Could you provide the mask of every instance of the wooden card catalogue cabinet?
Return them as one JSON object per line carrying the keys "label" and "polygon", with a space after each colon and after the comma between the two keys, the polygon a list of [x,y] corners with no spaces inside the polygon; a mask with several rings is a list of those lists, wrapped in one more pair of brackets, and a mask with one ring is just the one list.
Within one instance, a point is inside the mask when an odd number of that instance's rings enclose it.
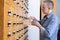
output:
{"label": "wooden card catalogue cabinet", "polygon": [[[27,5],[29,3],[27,2],[28,0],[0,0],[0,40],[24,40],[25,37],[25,35],[27,32],[24,32],[29,29],[27,27],[24,29],[24,26],[25,24],[24,24],[24,16],[26,16],[26,15],[24,15],[24,12],[27,11],[27,10],[24,9],[27,9],[29,7]],[[24,3],[26,4],[26,7],[25,7]],[[22,16],[22,17],[21,17]],[[26,25],[27,26],[27,25]],[[28,34],[27,35],[28,35]]]}

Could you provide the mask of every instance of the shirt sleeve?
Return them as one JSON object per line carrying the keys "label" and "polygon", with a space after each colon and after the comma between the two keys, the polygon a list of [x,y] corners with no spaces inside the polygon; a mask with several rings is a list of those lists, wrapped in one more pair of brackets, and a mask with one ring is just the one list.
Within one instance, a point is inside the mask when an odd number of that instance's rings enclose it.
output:
{"label": "shirt sleeve", "polygon": [[58,32],[58,20],[52,20],[48,26],[49,27],[45,28],[44,27],[41,29],[41,33],[45,35],[44,36],[50,39],[53,35],[54,37],[54,34]]}

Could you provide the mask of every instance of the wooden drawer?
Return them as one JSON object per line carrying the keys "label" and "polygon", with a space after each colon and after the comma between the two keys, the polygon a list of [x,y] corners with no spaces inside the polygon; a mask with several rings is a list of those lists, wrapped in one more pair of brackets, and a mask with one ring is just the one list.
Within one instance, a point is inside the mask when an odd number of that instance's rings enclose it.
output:
{"label": "wooden drawer", "polygon": [[12,11],[11,6],[10,6],[6,4],[4,7],[4,27],[8,27],[9,24],[7,24],[12,22],[11,19]]}
{"label": "wooden drawer", "polygon": [[12,31],[11,33],[10,29],[6,28],[6,30],[4,30],[4,36],[3,40],[11,40],[12,36]]}
{"label": "wooden drawer", "polygon": [[4,5],[5,3],[11,5],[11,0],[4,0]]}

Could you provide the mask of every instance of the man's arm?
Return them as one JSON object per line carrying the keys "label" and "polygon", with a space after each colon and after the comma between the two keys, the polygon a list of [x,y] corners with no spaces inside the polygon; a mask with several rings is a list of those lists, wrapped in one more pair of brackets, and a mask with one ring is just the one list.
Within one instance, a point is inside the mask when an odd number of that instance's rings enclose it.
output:
{"label": "man's arm", "polygon": [[44,28],[38,21],[31,19],[34,21],[31,21],[32,25],[34,25],[38,27],[42,32],[43,35],[44,33],[44,36],[51,38],[49,37],[53,36],[54,33],[58,31],[58,20],[56,19],[51,20],[50,24],[46,27],[48,28]]}
{"label": "man's arm", "polygon": [[43,33],[45,37],[50,38],[55,35],[52,34],[55,34],[58,30],[58,20],[54,20],[56,19],[52,20],[48,26],[46,27],[48,28],[44,28],[40,23],[36,21],[32,21],[32,24],[38,27],[42,32],[42,35]]}
{"label": "man's arm", "polygon": [[48,28],[45,28],[40,25],[38,27],[41,29],[42,33],[42,35],[43,33],[45,37],[52,38],[50,37],[54,36],[54,34],[58,32],[58,27],[59,29],[58,24],[59,26],[58,21],[59,20],[52,20],[48,26],[46,27]]}

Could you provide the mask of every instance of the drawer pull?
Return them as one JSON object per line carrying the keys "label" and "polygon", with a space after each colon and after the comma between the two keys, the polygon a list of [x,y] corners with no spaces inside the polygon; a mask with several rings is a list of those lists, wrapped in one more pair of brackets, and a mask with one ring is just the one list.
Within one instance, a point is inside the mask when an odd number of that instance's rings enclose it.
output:
{"label": "drawer pull", "polygon": [[17,2],[17,6],[19,3],[20,2]]}
{"label": "drawer pull", "polygon": [[25,35],[28,31],[27,29],[24,34]]}
{"label": "drawer pull", "polygon": [[19,17],[19,15],[16,16]]}
{"label": "drawer pull", "polygon": [[19,32],[19,30],[15,31],[18,32]]}
{"label": "drawer pull", "polygon": [[23,28],[25,29],[29,27],[27,26],[25,27]]}
{"label": "drawer pull", "polygon": [[13,31],[13,34],[15,34],[15,31]]}
{"label": "drawer pull", "polygon": [[18,24],[23,24],[23,22],[22,22]]}
{"label": "drawer pull", "polygon": [[15,39],[18,40],[19,40],[19,38]]}
{"label": "drawer pull", "polygon": [[21,8],[23,8],[22,6]]}
{"label": "drawer pull", "polygon": [[22,0],[21,2],[23,2]]}
{"label": "drawer pull", "polygon": [[9,33],[8,31],[8,37],[12,36],[11,35],[10,31]]}
{"label": "drawer pull", "polygon": [[9,10],[8,13],[9,16],[11,16],[11,10]]}
{"label": "drawer pull", "polygon": [[15,4],[16,2],[16,0],[12,0],[14,1]]}
{"label": "drawer pull", "polygon": [[13,25],[16,25],[16,23],[13,23]]}
{"label": "drawer pull", "polygon": [[12,26],[11,25],[11,20],[8,20],[8,27]]}
{"label": "drawer pull", "polygon": [[18,17],[22,18],[24,17],[20,16]]}
{"label": "drawer pull", "polygon": [[14,17],[16,17],[16,14],[13,14]]}
{"label": "drawer pull", "polygon": [[21,38],[19,35],[19,40]]}

